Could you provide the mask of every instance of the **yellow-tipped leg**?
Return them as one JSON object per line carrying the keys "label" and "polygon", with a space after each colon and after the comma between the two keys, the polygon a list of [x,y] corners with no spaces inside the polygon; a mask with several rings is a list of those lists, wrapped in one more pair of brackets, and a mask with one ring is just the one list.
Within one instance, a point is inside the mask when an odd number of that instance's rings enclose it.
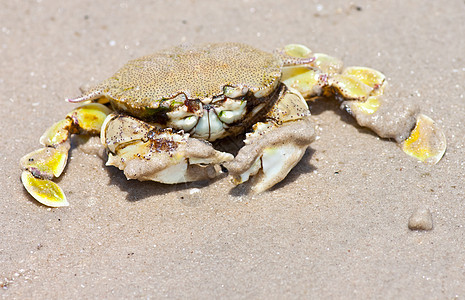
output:
{"label": "yellow-tipped leg", "polygon": [[425,163],[436,164],[444,155],[446,148],[446,139],[444,134],[434,122],[428,117],[419,113],[419,109],[416,105],[395,99],[385,98],[385,92],[387,84],[385,75],[377,70],[365,67],[350,67],[343,70],[341,61],[332,57],[323,54],[313,53],[306,46],[292,44],[285,47],[280,53],[285,57],[292,57],[298,59],[313,57],[313,61],[302,64],[284,64],[282,80],[287,86],[295,88],[306,98],[317,96],[330,96],[335,95],[342,103],[341,107],[348,111],[356,120],[359,125],[371,129],[381,137],[394,139],[399,144],[405,153]]}
{"label": "yellow-tipped leg", "polygon": [[379,108],[381,104],[378,96],[369,96],[365,102],[360,102],[356,101],[346,102],[346,103],[350,109],[353,114],[360,114],[371,115],[375,113]]}
{"label": "yellow-tipped leg", "polygon": [[420,114],[417,119],[416,125],[411,134],[401,145],[403,151],[407,154],[423,162],[431,164],[436,164],[441,159],[445,152],[447,146],[445,136],[443,132],[432,119],[425,115]]}
{"label": "yellow-tipped leg", "polygon": [[78,127],[80,131],[86,134],[99,134],[103,123],[108,114],[112,111],[107,107],[101,104],[95,103],[91,103],[80,106],[67,115],[67,117],[73,120],[76,127]]}
{"label": "yellow-tipped leg", "polygon": [[26,155],[21,159],[20,164],[23,171],[21,178],[25,188],[36,200],[45,205],[53,207],[65,206],[69,205],[62,190],[58,185],[51,181],[55,177],[59,177],[63,171],[66,165],[70,147],[69,136],[72,134],[99,134],[103,123],[106,117],[110,113],[110,109],[101,104],[96,103],[92,103],[78,107],[68,114],[65,119],[57,122],[53,125],[44,133],[40,139],[40,143],[46,147],[32,152]]}
{"label": "yellow-tipped leg", "polygon": [[57,207],[68,206],[69,204],[64,193],[60,187],[55,183],[50,180],[46,179],[42,179],[34,177],[29,171],[23,171],[21,177],[22,182],[27,191],[33,197],[39,202],[47,206],[53,207]]}
{"label": "yellow-tipped leg", "polygon": [[[386,84],[385,77],[381,72],[369,68],[359,67],[351,67],[344,70],[341,76],[347,78],[351,78],[372,89],[365,101],[359,97],[354,97],[357,101],[345,101],[344,105],[356,119],[359,124],[370,128],[382,137],[393,138],[398,142],[405,153],[423,162],[431,164],[435,164],[441,159],[445,152],[446,148],[446,139],[444,134],[439,127],[435,124],[433,120],[426,116],[418,113],[418,108],[398,101],[394,102],[388,101],[384,96]],[[342,96],[349,99],[358,93],[351,90],[358,90],[358,84],[354,85],[348,84],[350,93]],[[414,129],[410,132],[411,125],[415,125]]]}
{"label": "yellow-tipped leg", "polygon": [[68,118],[59,121],[54,124],[42,135],[40,139],[40,143],[45,146],[51,146],[58,145],[68,140],[73,121]]}
{"label": "yellow-tipped leg", "polygon": [[[312,53],[310,49],[302,45],[296,44],[291,44],[286,46],[279,52],[286,58],[294,58],[296,61],[289,60],[295,64],[284,62],[284,66],[282,76],[282,82],[288,86],[298,90],[304,98],[309,98],[323,95],[323,89],[329,85],[328,80],[331,76],[336,75],[341,73],[343,65],[342,61],[336,58],[320,53]],[[311,62],[304,59],[308,59],[312,58]]]}
{"label": "yellow-tipped leg", "polygon": [[354,76],[339,74],[331,76],[328,80],[328,86],[335,90],[338,95],[342,96],[343,99],[350,100],[354,100],[365,101],[373,90],[373,88],[358,79],[358,78]]}
{"label": "yellow-tipped leg", "polygon": [[[446,148],[446,139],[444,134],[434,121],[425,115],[419,114],[416,106],[396,100],[395,102],[386,98],[384,94],[386,85],[385,76],[381,73],[373,69],[358,67],[352,67],[345,69],[342,76],[354,78],[373,89],[368,98],[364,101],[347,101],[343,102],[343,106],[352,114],[360,125],[367,127],[376,132],[379,136],[387,138],[393,138],[398,142],[405,153],[423,162],[431,164],[435,164],[441,159],[445,152]],[[414,124],[414,129],[410,131]]]}
{"label": "yellow-tipped leg", "polygon": [[57,148],[47,147],[39,149],[28,154],[23,157],[20,162],[21,165],[24,170],[28,170],[30,172],[36,177],[51,179],[54,177],[59,177],[64,169],[68,158],[69,143],[68,141],[63,144],[58,145]]}
{"label": "yellow-tipped leg", "polygon": [[297,58],[308,58],[312,57],[313,54],[311,50],[307,47],[303,45],[297,44],[288,44],[283,48],[282,53],[283,53],[287,56]]}
{"label": "yellow-tipped leg", "polygon": [[385,79],[385,75],[374,69],[363,67],[350,67],[345,69],[341,74],[335,74],[328,77],[328,88],[332,89],[340,96],[345,100],[366,101],[369,97],[383,92]]}
{"label": "yellow-tipped leg", "polygon": [[355,78],[374,89],[376,89],[382,85],[384,83],[385,79],[385,75],[382,73],[376,70],[370,68],[364,67],[349,67],[345,69],[344,70],[342,74],[342,75],[346,76],[350,76]]}
{"label": "yellow-tipped leg", "polygon": [[283,68],[282,82],[288,86],[297,90],[301,93],[303,97],[308,98],[316,96],[321,94],[320,77],[321,74],[318,71],[304,67],[294,67]]}

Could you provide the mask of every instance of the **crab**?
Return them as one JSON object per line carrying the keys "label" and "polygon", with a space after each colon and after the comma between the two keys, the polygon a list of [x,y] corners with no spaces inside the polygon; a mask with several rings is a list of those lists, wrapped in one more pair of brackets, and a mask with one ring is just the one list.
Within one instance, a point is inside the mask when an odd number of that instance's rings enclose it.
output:
{"label": "crab", "polygon": [[[49,128],[39,140],[44,147],[21,158],[22,183],[31,196],[44,205],[54,207],[69,205],[63,190],[52,180],[64,171],[70,148],[70,136],[74,134],[99,135],[108,156],[106,165],[118,167],[128,179],[149,180],[170,184],[210,179],[227,172],[236,185],[250,180],[250,189],[257,193],[265,191],[284,179],[290,171],[301,159],[307,148],[315,140],[315,132],[307,102],[322,97],[334,97],[340,101],[341,107],[354,117],[359,125],[370,128],[381,137],[395,140],[404,152],[426,163],[436,164],[446,151],[446,138],[434,121],[419,112],[419,107],[385,98],[386,79],[383,74],[371,68],[361,67],[344,68],[340,60],[325,54],[315,53],[303,45],[292,44],[271,53],[240,43],[216,43],[200,45],[174,47],[130,61],[112,76],[78,97],[66,100],[73,103],[84,102]],[[243,145],[237,152],[224,150],[227,139],[240,137],[245,135]]]}

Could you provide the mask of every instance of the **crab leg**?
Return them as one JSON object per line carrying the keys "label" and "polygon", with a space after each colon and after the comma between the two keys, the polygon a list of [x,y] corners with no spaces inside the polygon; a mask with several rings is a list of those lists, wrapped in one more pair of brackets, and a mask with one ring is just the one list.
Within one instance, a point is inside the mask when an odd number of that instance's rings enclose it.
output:
{"label": "crab leg", "polygon": [[122,169],[128,179],[149,180],[170,184],[214,178],[221,172],[220,164],[234,159],[231,154],[217,151],[207,142],[191,138],[183,132],[176,132],[170,129],[165,129],[142,121],[126,115],[110,114],[106,119],[102,127],[101,139],[103,144],[107,146],[109,153],[107,164]]}
{"label": "crab leg", "polygon": [[81,106],[70,112],[63,120],[59,121],[53,125],[44,133],[40,139],[40,143],[45,147],[32,152],[21,158],[20,165],[23,170],[21,178],[25,188],[36,200],[45,205],[53,207],[65,206],[69,205],[65,195],[60,187],[51,180],[55,177],[59,177],[66,166],[70,144],[69,138],[71,134],[89,134],[96,135],[100,133],[100,129],[105,118],[109,114],[110,109],[103,105],[94,103]]}
{"label": "crab leg", "polygon": [[240,184],[248,180],[252,175],[252,190],[257,193],[267,190],[285,178],[290,171],[301,159],[304,154],[307,147],[314,139],[315,134],[313,124],[310,119],[310,113],[307,105],[301,94],[284,86],[282,95],[266,116],[266,121],[256,123],[253,127],[253,132],[246,134],[245,146],[241,148],[239,152],[233,161],[225,164],[225,166],[233,177],[233,183]]}
{"label": "crab leg", "polygon": [[[313,54],[316,58],[312,63],[305,66],[290,66],[283,72],[283,82],[288,85],[297,89],[307,98],[318,96],[329,96],[334,95],[342,102],[341,107],[351,114],[356,120],[359,125],[369,128],[383,138],[394,139],[405,153],[425,163],[436,164],[444,155],[446,148],[446,139],[442,130],[428,117],[419,113],[418,107],[399,100],[394,101],[386,96],[387,84],[384,74],[373,69],[362,67],[351,67],[344,69],[340,60],[321,54]],[[289,45],[283,50],[288,56],[301,57],[303,52],[308,57],[312,51],[301,45]]]}
{"label": "crab leg", "polygon": [[423,162],[430,164],[436,164],[441,159],[445,152],[446,148],[446,139],[443,132],[432,119],[427,116],[420,113],[417,106],[399,100],[395,101],[386,96],[386,81],[380,76],[374,76],[377,80],[369,80],[372,74],[382,74],[372,69],[357,67],[347,68],[343,73],[343,76],[354,77],[364,84],[373,88],[364,101],[359,99],[343,101],[341,107],[350,113],[356,120],[359,125],[370,128],[381,137],[394,139],[405,153]]}

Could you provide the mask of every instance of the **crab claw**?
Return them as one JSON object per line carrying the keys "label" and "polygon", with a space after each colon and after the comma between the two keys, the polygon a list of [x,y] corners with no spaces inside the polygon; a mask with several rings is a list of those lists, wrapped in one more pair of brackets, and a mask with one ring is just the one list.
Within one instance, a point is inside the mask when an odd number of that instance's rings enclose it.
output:
{"label": "crab claw", "polygon": [[111,111],[102,104],[91,103],[77,108],[68,114],[65,119],[57,122],[53,125],[44,133],[40,139],[40,143],[46,147],[34,151],[26,155],[19,161],[23,172],[21,176],[22,182],[27,191],[38,201],[43,204],[51,207],[68,206],[67,200],[61,188],[55,183],[51,181],[54,177],[59,177],[65,168],[67,161],[70,147],[69,136],[72,134],[98,134],[106,115]]}
{"label": "crab claw", "polygon": [[409,155],[416,158],[421,161],[430,164],[436,164],[443,156],[446,150],[446,140],[445,135],[432,119],[425,115],[421,114],[418,116],[416,124],[410,135],[405,141],[401,143],[401,147],[404,152]]}
{"label": "crab claw", "polygon": [[261,122],[256,123],[253,127],[253,132],[246,134],[245,146],[241,148],[234,160],[225,164],[225,165],[232,177],[233,184],[240,184],[248,180],[252,175],[252,192],[259,193],[265,191],[284,179],[290,171],[301,159],[310,143],[314,140],[315,136],[314,126],[310,119],[310,115],[307,104],[298,91],[285,87],[281,97],[272,107],[266,117],[273,121]]}
{"label": "crab claw", "polygon": [[260,193],[270,188],[284,179],[290,171],[301,159],[305,153],[307,147],[314,139],[313,124],[307,116],[306,118],[286,123],[278,127],[265,123],[257,123],[254,127],[254,132],[248,136],[245,142],[246,144],[239,152],[234,161],[224,164],[232,176],[232,182],[237,185],[247,181],[252,175],[252,191],[256,193]]}
{"label": "crab claw", "polygon": [[170,129],[163,129],[129,116],[110,114],[106,119],[102,129],[101,139],[103,144],[108,146],[109,154],[107,164],[117,167],[122,170],[128,179],[148,180],[171,184],[215,178],[221,171],[220,164],[234,159],[231,154],[217,151],[208,143],[192,138],[182,132],[175,132]]}

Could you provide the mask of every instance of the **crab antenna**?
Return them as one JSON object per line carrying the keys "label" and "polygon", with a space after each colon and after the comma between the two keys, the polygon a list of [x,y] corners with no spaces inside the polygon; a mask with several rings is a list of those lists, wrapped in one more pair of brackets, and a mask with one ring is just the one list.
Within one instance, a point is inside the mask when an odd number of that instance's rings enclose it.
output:
{"label": "crab antenna", "polygon": [[72,98],[64,99],[68,102],[73,103],[77,103],[87,101],[95,100],[102,97],[103,95],[101,91],[93,91],[93,92],[86,94],[76,98]]}

